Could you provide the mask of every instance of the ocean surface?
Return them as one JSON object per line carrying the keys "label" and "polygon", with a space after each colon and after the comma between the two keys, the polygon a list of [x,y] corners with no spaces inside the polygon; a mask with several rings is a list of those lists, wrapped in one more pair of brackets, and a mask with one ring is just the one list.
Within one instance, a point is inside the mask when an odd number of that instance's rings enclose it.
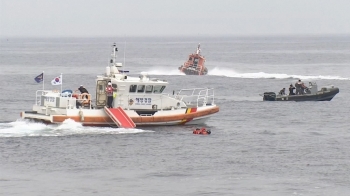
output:
{"label": "ocean surface", "polygon": [[[350,36],[291,37],[126,37],[104,38],[16,38],[0,39],[0,195],[15,196],[97,195],[101,196],[118,195],[132,195],[155,196],[174,195],[205,196],[209,195],[262,196],[300,195],[307,196],[350,196]],[[61,86],[51,86],[50,81],[63,73],[63,89],[77,89],[82,83],[90,92],[94,92],[96,76],[105,72],[113,41],[119,46],[119,61],[124,63],[124,70],[129,70],[131,75],[138,75],[144,71],[155,77],[168,80],[170,84],[165,92],[196,87],[210,87],[215,89],[216,104],[220,106],[220,111],[203,125],[213,131],[210,136],[193,135],[192,130],[198,126],[140,127],[135,129],[83,127],[78,123],[69,120],[60,125],[47,125],[21,120],[19,115],[22,110],[30,110],[35,101],[35,91],[43,88],[42,84],[37,84],[33,78],[44,71],[44,89],[59,89]],[[263,102],[260,94],[269,91],[277,92],[298,80],[317,82],[319,87],[333,85],[340,88],[340,92],[330,102]],[[203,76],[186,76],[176,70],[196,48],[199,42],[210,74]]]}

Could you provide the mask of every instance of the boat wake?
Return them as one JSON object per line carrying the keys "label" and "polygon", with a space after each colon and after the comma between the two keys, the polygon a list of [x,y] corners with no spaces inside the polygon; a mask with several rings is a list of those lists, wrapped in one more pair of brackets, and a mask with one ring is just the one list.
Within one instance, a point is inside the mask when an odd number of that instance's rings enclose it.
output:
{"label": "boat wake", "polygon": [[[217,67],[208,71],[208,75],[215,76],[221,76],[237,78],[241,78],[262,79],[292,79],[313,80],[350,80],[350,78],[347,78],[339,76],[319,75],[297,75],[278,73],[267,73],[263,72],[249,73],[240,73],[235,71],[231,69],[227,69],[217,68]],[[152,69],[146,72],[150,75],[185,75],[185,74],[176,69],[167,70],[163,68]]]}
{"label": "boat wake", "polygon": [[164,68],[155,68],[153,71],[153,69],[146,72],[150,75],[185,75],[185,74],[181,72],[177,69],[170,69],[170,70],[163,67]]}
{"label": "boat wake", "polygon": [[82,124],[76,122],[70,119],[65,120],[62,124],[58,125],[46,125],[42,123],[38,123],[27,120],[18,119],[17,121],[8,123],[0,123],[0,137],[20,137],[43,136],[61,136],[76,135],[99,134],[132,134],[144,132],[154,132],[149,130],[135,129],[114,128],[106,127],[83,127]]}
{"label": "boat wake", "polygon": [[218,76],[222,76],[238,78],[249,78],[260,79],[258,78],[267,79],[299,79],[314,80],[318,79],[325,80],[350,80],[350,78],[346,78],[338,76],[326,76],[320,75],[316,76],[298,75],[294,75],[275,73],[267,73],[263,72],[251,73],[239,73],[233,70],[227,69],[216,68],[218,67],[215,68],[209,71],[208,75]]}

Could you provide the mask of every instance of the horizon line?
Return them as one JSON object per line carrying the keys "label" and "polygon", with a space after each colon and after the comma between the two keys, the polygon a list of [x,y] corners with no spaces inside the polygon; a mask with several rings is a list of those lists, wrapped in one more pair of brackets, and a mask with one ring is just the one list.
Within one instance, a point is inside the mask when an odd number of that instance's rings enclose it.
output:
{"label": "horizon line", "polygon": [[69,35],[61,35],[49,36],[45,35],[39,36],[26,36],[22,35],[8,36],[0,35],[0,39],[19,38],[145,38],[149,37],[154,38],[169,38],[182,37],[186,38],[201,37],[218,37],[216,38],[225,37],[330,37],[339,36],[343,37],[350,36],[350,34],[346,33],[341,33],[337,34],[331,33],[315,34],[307,33],[303,34],[299,33],[294,33],[296,34],[229,34],[223,35],[225,34],[215,35],[203,35],[205,34],[199,35],[127,35],[129,36],[121,35],[115,35],[117,36],[109,35],[91,35],[87,36]]}

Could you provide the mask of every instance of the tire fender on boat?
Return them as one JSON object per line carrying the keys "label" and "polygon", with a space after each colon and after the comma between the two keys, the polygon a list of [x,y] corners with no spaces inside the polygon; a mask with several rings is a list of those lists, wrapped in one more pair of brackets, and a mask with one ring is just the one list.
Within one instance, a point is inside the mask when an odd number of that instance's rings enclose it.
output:
{"label": "tire fender on boat", "polygon": [[83,123],[84,119],[83,111],[80,109],[79,114],[80,118],[80,122],[81,120]]}
{"label": "tire fender on boat", "polygon": [[79,99],[82,100],[82,104],[89,104],[91,99],[90,94],[86,93],[82,93],[82,95],[81,93]]}

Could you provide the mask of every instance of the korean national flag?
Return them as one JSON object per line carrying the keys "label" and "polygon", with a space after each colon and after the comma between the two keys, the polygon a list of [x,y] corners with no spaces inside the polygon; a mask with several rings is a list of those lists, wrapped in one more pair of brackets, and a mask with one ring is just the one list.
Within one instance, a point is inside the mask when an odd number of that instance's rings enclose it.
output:
{"label": "korean national flag", "polygon": [[51,81],[52,86],[53,85],[61,85],[62,84],[62,80],[61,76],[59,76],[55,78]]}

